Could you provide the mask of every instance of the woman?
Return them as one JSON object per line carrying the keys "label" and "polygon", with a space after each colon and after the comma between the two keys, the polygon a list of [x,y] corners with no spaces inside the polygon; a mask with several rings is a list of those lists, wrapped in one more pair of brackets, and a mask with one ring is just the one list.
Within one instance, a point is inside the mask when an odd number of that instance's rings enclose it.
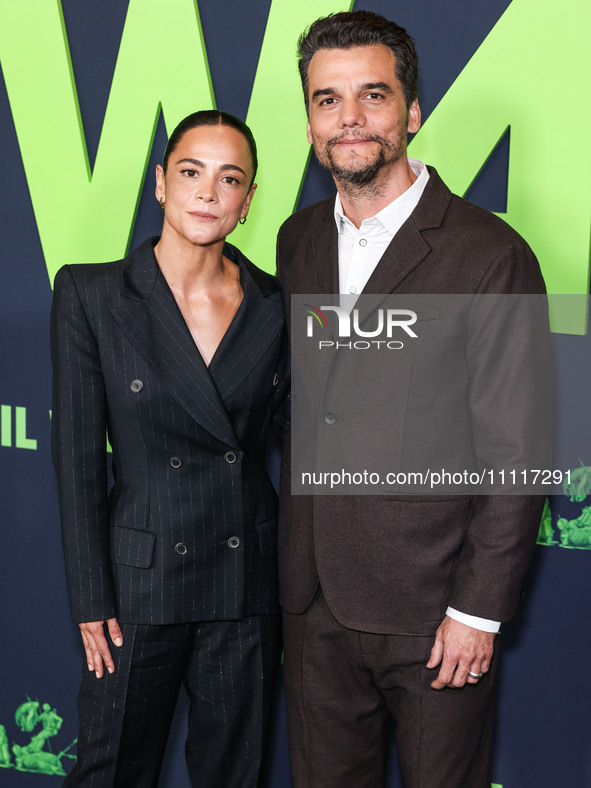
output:
{"label": "woman", "polygon": [[[52,351],[54,364],[53,451],[59,486],[64,551],[72,615],[81,628],[86,667],[78,700],[80,723],[77,764],[64,783],[68,786],[155,786],[181,681],[191,699],[186,757],[193,786],[256,786],[279,652],[275,554],[276,497],[264,469],[265,446],[270,424],[287,387],[283,304],[276,280],[253,265],[224,239],[247,216],[255,190],[256,147],[249,128],[233,115],[205,110],[185,118],[172,134],[156,174],[156,196],[165,213],[161,238],[149,239],[120,262],[63,267],[56,277],[52,319]],[[106,429],[112,446],[113,487],[107,489]]]}

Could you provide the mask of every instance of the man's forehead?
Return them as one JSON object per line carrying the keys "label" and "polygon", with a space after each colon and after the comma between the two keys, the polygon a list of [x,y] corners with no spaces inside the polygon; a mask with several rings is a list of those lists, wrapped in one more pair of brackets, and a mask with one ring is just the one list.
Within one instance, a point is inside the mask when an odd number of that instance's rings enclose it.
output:
{"label": "man's forehead", "polygon": [[346,59],[353,59],[361,61],[384,59],[386,61],[395,62],[395,57],[393,51],[387,46],[383,44],[378,43],[372,44],[340,48],[336,47],[324,47],[317,50],[311,58],[310,64],[322,62],[335,62]]}
{"label": "man's forehead", "polygon": [[354,75],[358,77],[365,75],[371,80],[371,73],[380,71],[382,73],[387,72],[395,77],[396,60],[393,51],[381,43],[372,45],[344,48],[323,48],[314,53],[310,62],[308,72],[309,79],[322,78],[328,75],[346,78]]}

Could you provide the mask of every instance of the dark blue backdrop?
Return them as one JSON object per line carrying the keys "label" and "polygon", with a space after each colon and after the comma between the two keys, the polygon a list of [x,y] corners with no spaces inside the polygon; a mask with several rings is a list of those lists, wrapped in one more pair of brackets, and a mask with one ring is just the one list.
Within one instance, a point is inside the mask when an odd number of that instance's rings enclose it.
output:
{"label": "dark blue backdrop", "polygon": [[[30,738],[15,725],[14,712],[28,697],[56,708],[64,724],[52,743],[54,753],[65,748],[77,735],[75,703],[81,656],[78,629],[70,623],[63,575],[56,496],[49,446],[50,366],[47,332],[51,294],[4,84],[0,79],[0,148],[2,240],[0,247],[0,404],[27,407],[27,434],[38,439],[37,451],[0,446],[0,582],[1,586],[0,719],[10,743],[26,744]],[[591,720],[587,667],[591,642],[585,614],[591,588],[588,551],[539,547],[529,576],[528,591],[517,621],[505,626],[499,642],[505,654],[500,680],[500,709],[494,780],[505,788],[583,788],[591,786],[591,763],[587,741]],[[415,0],[411,3],[374,0],[354,5],[388,15],[409,29],[416,39],[421,62],[420,97],[425,120],[508,5],[508,0]],[[90,160],[94,161],[126,11],[127,0],[62,0]],[[271,0],[200,0],[199,7],[218,107],[245,117]],[[571,394],[563,429],[591,436],[588,397],[591,386],[591,337],[556,337],[560,381],[567,388],[573,361],[583,367],[581,391]],[[493,211],[505,209],[509,138],[500,144],[472,186],[468,197]],[[163,121],[159,123],[131,245],[158,231],[161,217],[153,196],[152,173],[167,140]],[[182,756],[185,701],[180,699],[161,784],[170,788],[189,788]],[[269,786],[283,788],[290,786],[283,701],[280,693],[269,768]],[[333,192],[332,180],[312,161],[301,192],[301,207]],[[0,769],[0,785],[22,788],[58,783],[60,778]],[[554,502],[555,513],[574,518],[582,509],[563,498]],[[232,58],[228,57],[225,41],[232,40]],[[400,785],[394,769],[390,786]],[[591,465],[591,452],[581,459]]]}

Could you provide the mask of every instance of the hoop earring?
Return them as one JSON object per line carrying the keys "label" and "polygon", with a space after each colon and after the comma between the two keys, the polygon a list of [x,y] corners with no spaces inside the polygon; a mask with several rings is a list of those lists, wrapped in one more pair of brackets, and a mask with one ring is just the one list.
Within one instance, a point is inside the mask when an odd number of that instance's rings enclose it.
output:
{"label": "hoop earring", "polygon": [[247,217],[245,217],[238,220],[241,225],[244,225],[246,222]]}
{"label": "hoop earring", "polygon": [[163,197],[159,202],[160,206],[162,210],[165,210],[165,200]]}

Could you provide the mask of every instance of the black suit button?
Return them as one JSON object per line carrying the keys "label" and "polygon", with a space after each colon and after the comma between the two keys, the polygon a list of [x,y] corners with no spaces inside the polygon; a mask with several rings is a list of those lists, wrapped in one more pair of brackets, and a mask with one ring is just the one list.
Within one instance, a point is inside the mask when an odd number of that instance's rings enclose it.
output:
{"label": "black suit button", "polygon": [[235,453],[230,451],[224,455],[224,459],[230,464],[235,463],[237,458]]}
{"label": "black suit button", "polygon": [[333,424],[337,421],[337,418],[335,414],[331,412],[329,412],[324,415],[324,421],[328,424],[332,425]]}
{"label": "black suit button", "polygon": [[231,536],[227,541],[228,546],[233,549],[237,549],[240,545],[240,541],[239,537],[235,536]]}
{"label": "black suit button", "polygon": [[130,385],[131,391],[135,393],[139,393],[143,388],[143,383],[141,380],[137,379],[132,381]]}
{"label": "black suit button", "polygon": [[273,378],[273,385],[275,388],[278,384],[280,379],[279,373],[275,373],[274,377]]}
{"label": "black suit button", "polygon": [[182,463],[181,459],[177,457],[172,457],[170,460],[170,464],[172,468],[177,469],[181,467]]}
{"label": "black suit button", "polygon": [[175,552],[180,555],[185,555],[188,551],[187,545],[181,542],[175,545]]}

